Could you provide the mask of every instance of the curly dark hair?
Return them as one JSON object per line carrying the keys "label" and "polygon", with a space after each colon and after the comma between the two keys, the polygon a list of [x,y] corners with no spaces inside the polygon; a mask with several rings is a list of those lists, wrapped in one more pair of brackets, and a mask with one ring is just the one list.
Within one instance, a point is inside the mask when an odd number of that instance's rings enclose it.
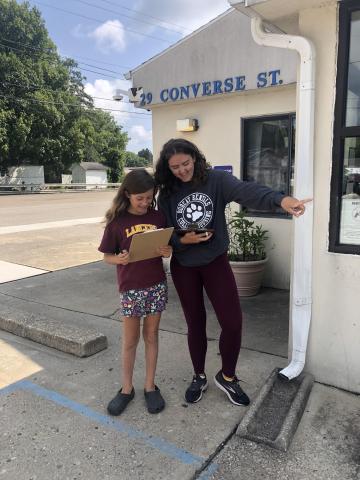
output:
{"label": "curly dark hair", "polygon": [[190,155],[195,160],[194,167],[194,172],[192,182],[194,186],[201,184],[204,184],[207,178],[207,173],[210,168],[206,161],[205,157],[195,144],[187,140],[181,138],[171,139],[164,144],[155,168],[155,181],[162,195],[167,196],[171,195],[178,185],[182,182],[172,174],[168,164],[170,158],[174,155],[180,153]]}

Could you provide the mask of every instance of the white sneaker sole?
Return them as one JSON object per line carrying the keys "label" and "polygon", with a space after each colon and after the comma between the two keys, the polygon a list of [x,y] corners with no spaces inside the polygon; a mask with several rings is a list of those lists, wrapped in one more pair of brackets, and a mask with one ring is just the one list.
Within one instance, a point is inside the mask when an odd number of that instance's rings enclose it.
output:
{"label": "white sneaker sole", "polygon": [[245,406],[243,407],[249,406],[242,403],[238,403],[234,400],[226,389],[226,388],[221,385],[216,379],[216,377],[214,377],[214,381],[215,385],[227,395],[231,403],[232,403],[239,406]]}
{"label": "white sneaker sole", "polygon": [[193,402],[189,402],[186,398],[187,397],[184,397],[186,402],[189,403],[198,403],[202,398],[203,392],[205,392],[207,390],[208,386],[208,382],[206,382],[206,383],[202,388],[200,392],[200,396],[197,400]]}

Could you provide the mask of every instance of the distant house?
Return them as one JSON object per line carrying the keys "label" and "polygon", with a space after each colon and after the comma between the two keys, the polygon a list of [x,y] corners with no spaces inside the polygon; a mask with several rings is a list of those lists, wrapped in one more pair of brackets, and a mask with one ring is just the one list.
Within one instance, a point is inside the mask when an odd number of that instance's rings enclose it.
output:
{"label": "distant house", "polygon": [[40,187],[45,184],[44,175],[44,167],[37,165],[22,165],[15,167],[9,167],[8,174],[4,176],[0,176],[0,185],[7,186],[7,185],[15,187],[9,189],[15,190],[31,192],[40,190]]}
{"label": "distant house", "polygon": [[72,167],[72,183],[82,183],[90,185],[99,184],[107,184],[107,167],[102,164],[95,162],[82,162],[79,164],[74,164]]}

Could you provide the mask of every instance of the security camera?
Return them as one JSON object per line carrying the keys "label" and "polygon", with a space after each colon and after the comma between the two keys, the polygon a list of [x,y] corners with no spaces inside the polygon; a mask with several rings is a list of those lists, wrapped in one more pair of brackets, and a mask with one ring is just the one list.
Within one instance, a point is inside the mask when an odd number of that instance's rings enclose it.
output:
{"label": "security camera", "polygon": [[136,103],[140,102],[142,98],[141,97],[143,94],[143,88],[141,87],[132,87],[128,90],[116,89],[115,91],[115,95],[113,96],[113,100],[118,101],[119,101],[123,100],[124,96],[128,97],[130,103]]}
{"label": "security camera", "polygon": [[119,101],[123,100],[124,96],[121,94],[121,90],[117,89],[115,92],[115,95],[113,96],[113,100],[118,101]]}
{"label": "security camera", "polygon": [[143,88],[141,87],[131,87],[128,91],[129,102],[134,103],[140,102],[141,101],[141,97],[143,94]]}

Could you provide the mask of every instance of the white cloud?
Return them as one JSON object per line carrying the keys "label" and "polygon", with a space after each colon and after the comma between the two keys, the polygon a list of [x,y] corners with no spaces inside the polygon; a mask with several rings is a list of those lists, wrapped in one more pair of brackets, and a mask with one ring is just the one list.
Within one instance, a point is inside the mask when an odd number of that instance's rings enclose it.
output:
{"label": "white cloud", "polygon": [[128,133],[130,138],[127,148],[128,151],[138,152],[140,150],[144,148],[148,148],[152,151],[152,132],[151,128],[145,128],[144,125],[138,124],[139,125],[134,125],[130,128]]}
{"label": "white cloud", "polygon": [[97,47],[104,53],[109,53],[112,51],[116,51],[121,52],[125,50],[126,46],[125,36],[125,32],[123,26],[121,22],[117,20],[108,20],[98,27],[88,35],[96,40]]}
{"label": "white cloud", "polygon": [[94,105],[98,108],[117,110],[116,112],[110,112],[119,124],[129,116],[127,112],[135,111],[133,105],[129,103],[125,100],[120,102],[112,100],[114,94],[116,89],[128,90],[131,85],[131,83],[125,80],[111,80],[97,79],[92,83],[88,81],[85,85],[85,92],[94,98]]}
{"label": "white cloud", "polygon": [[[128,144],[127,150],[137,152],[144,148],[148,148],[152,151],[152,139],[151,120],[147,117],[131,115],[131,112],[146,113],[143,109],[137,109],[130,103],[128,103],[126,98],[120,102],[111,100],[114,94],[116,89],[128,90],[131,85],[127,80],[110,80],[98,79],[91,83],[89,82],[85,84],[85,92],[94,98],[94,103],[95,107],[105,109],[118,110],[109,112],[118,124],[124,127],[124,131],[127,131],[131,139]],[[140,123],[133,125],[133,121],[141,122],[144,117],[144,126]]]}
{"label": "white cloud", "polygon": [[143,110],[137,109],[131,104],[130,104],[125,96],[123,101],[116,101],[112,99],[116,89],[128,90],[131,85],[127,80],[110,80],[98,79],[91,83],[89,82],[85,84],[85,92],[94,98],[94,106],[108,111],[119,125],[124,126],[126,125],[128,121],[137,117],[134,115],[129,115],[129,112],[143,112]]}

